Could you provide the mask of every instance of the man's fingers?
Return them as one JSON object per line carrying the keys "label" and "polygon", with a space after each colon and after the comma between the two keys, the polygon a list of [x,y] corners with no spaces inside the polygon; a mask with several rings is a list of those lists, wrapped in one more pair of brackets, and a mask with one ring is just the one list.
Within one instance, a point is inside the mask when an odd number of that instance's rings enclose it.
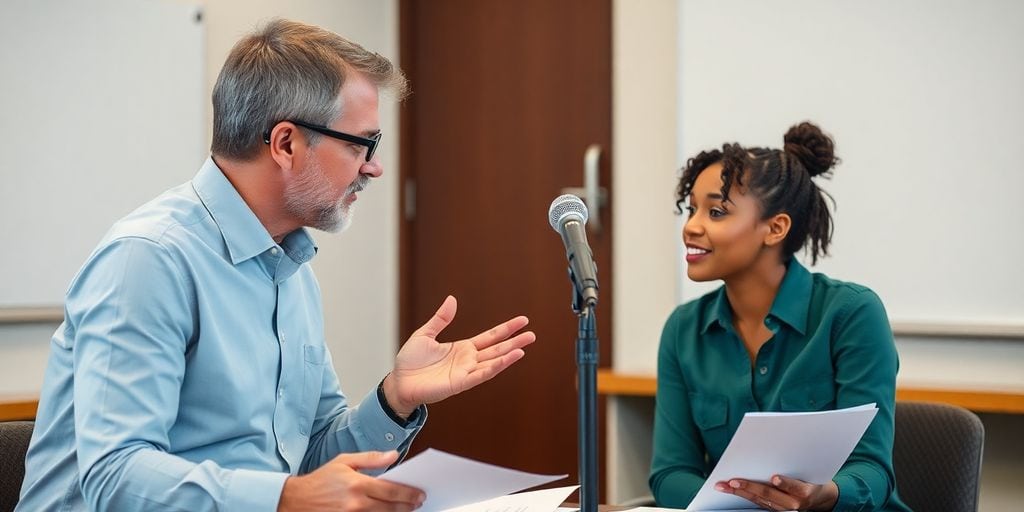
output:
{"label": "man's fingers", "polygon": [[536,335],[531,331],[527,331],[507,340],[489,347],[478,352],[477,360],[483,362],[503,356],[517,349],[521,349],[526,346],[536,341]]}
{"label": "man's fingers", "polygon": [[386,468],[398,460],[398,451],[392,451],[383,452],[375,451],[369,451],[367,452],[345,453],[337,456],[332,462],[336,461],[349,467],[355,470]]}
{"label": "man's fingers", "polygon": [[424,335],[434,339],[449,325],[456,315],[457,307],[457,301],[453,296],[448,295],[439,308],[435,313],[426,323],[413,333],[414,336],[419,335]]}
{"label": "man's fingers", "polygon": [[[378,478],[366,477],[358,485],[366,497],[383,502],[403,504],[395,510],[410,510],[419,506],[425,499],[425,494],[420,489]],[[354,470],[367,469],[378,469],[387,467],[397,461],[399,455],[397,451],[370,451],[366,452],[346,453],[338,455],[331,463],[342,464]]]}
{"label": "man's fingers", "polygon": [[413,507],[418,507],[425,499],[425,495],[423,491],[419,489],[401,484],[377,478],[367,484],[366,491],[366,495],[371,498],[385,502],[409,505]]}
{"label": "man's fingers", "polygon": [[525,355],[525,352],[521,349],[516,349],[498,358],[483,362],[478,363],[476,367],[468,373],[464,382],[464,390],[469,389],[489,380],[506,369]]}
{"label": "man's fingers", "polygon": [[475,336],[471,340],[476,348],[480,350],[484,349],[507,338],[523,328],[529,323],[529,319],[524,316],[518,316],[494,327]]}

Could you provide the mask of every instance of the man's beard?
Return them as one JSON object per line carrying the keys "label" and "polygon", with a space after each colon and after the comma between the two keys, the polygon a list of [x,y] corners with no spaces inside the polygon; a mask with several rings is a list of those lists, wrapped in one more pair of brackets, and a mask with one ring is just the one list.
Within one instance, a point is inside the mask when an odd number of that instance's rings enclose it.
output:
{"label": "man's beard", "polygon": [[286,212],[302,220],[304,225],[320,230],[334,233],[343,231],[350,226],[355,205],[349,201],[351,195],[364,189],[369,181],[369,176],[361,175],[349,185],[344,194],[335,201],[335,190],[318,162],[312,161],[296,180],[286,185],[284,197]]}

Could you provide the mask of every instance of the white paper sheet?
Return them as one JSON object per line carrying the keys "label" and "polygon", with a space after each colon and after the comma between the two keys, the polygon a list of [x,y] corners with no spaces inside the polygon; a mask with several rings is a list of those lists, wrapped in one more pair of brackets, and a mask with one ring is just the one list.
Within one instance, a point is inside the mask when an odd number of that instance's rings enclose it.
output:
{"label": "white paper sheet", "polygon": [[712,473],[686,509],[691,512],[736,509],[757,509],[756,505],[744,498],[714,490],[716,482],[737,478],[768,483],[772,475],[779,474],[818,484],[825,483],[833,477],[849,456],[878,411],[874,403],[861,406],[831,411],[788,413],[747,413]]}
{"label": "white paper sheet", "polygon": [[554,512],[580,485],[524,492],[508,495],[447,510],[446,512]]}
{"label": "white paper sheet", "polygon": [[382,474],[379,478],[419,488],[426,493],[426,499],[418,512],[435,512],[494,498],[567,477],[567,475],[541,475],[514,470],[480,462],[433,449],[428,449]]}

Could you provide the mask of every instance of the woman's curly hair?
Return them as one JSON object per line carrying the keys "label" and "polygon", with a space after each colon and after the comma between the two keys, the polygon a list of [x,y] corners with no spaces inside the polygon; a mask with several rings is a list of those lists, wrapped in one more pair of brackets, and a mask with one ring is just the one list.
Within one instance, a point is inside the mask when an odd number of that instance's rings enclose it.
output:
{"label": "woman's curly hair", "polygon": [[829,194],[817,187],[812,178],[821,175],[831,178],[832,168],[840,162],[834,153],[834,140],[811,122],[803,122],[790,128],[785,135],[783,149],[759,148],[745,148],[737,143],[725,143],[721,148],[701,152],[687,161],[677,187],[677,212],[682,213],[697,178],[706,168],[716,163],[722,163],[722,199],[727,202],[733,183],[744,193],[750,193],[758,200],[762,211],[761,219],[765,220],[779,213],[787,213],[793,222],[783,245],[783,255],[787,259],[798,251],[809,245],[813,264],[822,256],[827,256],[833,230],[833,223],[826,199],[835,203]]}

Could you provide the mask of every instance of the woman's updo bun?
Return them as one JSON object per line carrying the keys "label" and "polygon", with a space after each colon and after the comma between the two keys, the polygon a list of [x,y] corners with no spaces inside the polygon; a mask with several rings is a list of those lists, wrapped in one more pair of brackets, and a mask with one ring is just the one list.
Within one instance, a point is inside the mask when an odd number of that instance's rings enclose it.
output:
{"label": "woman's updo bun", "polygon": [[796,158],[812,177],[826,173],[839,162],[834,153],[834,143],[831,137],[827,135],[817,126],[809,122],[803,122],[791,127],[784,136],[784,152]]}

